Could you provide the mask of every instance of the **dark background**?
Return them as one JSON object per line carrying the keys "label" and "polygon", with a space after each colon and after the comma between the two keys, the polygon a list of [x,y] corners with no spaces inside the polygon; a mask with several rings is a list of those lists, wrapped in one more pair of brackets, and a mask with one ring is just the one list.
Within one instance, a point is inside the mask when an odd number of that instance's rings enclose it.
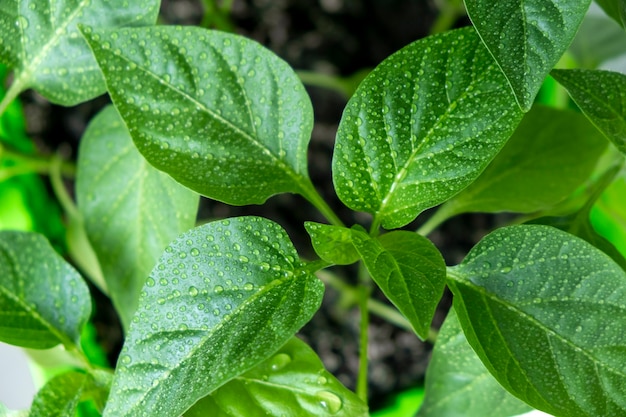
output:
{"label": "dark background", "polygon": [[[297,69],[344,76],[374,67],[393,52],[414,41],[428,35],[445,1],[425,0],[234,0],[230,20],[236,32],[254,39],[267,46]],[[400,329],[372,315],[370,330],[370,393],[373,410],[391,393],[422,384],[432,345],[419,341],[414,334]],[[321,310],[300,334],[318,353],[328,369],[350,388],[354,389],[358,365],[358,312],[354,307],[346,308],[339,305],[339,294],[329,287]],[[22,96],[27,116],[28,132],[43,152],[53,152],[60,149],[71,159],[75,159],[79,140],[89,120],[109,101],[105,96],[72,108],[51,105],[35,93],[27,92]],[[346,100],[340,93],[318,87],[307,86],[315,112],[315,125],[310,146],[309,167],[312,179],[325,198],[347,225],[367,222],[367,217],[351,212],[339,202],[333,190],[330,170],[334,137]],[[232,207],[206,200],[201,201],[200,220],[252,214],[263,216],[278,222],[285,228],[303,257],[314,258],[309,239],[303,227],[305,220],[323,221],[322,217],[302,198],[290,194],[272,197],[264,206]],[[483,215],[464,215],[451,220],[429,236],[442,252],[448,264],[457,264],[472,246],[494,225],[495,218]],[[119,325],[107,299],[96,294],[97,308],[95,320],[101,342],[114,365],[122,341]],[[203,21],[204,9],[200,0],[162,0],[161,24],[201,25]],[[445,294],[433,325],[440,326],[450,304],[450,296]],[[347,282],[354,282],[354,269],[344,268],[333,271],[344,277]],[[470,23],[462,16],[451,22],[450,27],[462,26]],[[430,213],[426,213],[407,228],[414,230]],[[385,300],[381,293],[375,293],[378,299]]]}

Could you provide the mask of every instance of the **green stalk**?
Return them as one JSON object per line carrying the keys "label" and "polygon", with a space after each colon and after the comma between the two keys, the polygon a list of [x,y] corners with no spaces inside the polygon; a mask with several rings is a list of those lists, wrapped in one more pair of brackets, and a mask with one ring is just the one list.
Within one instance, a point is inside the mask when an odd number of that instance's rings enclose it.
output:
{"label": "green stalk", "polygon": [[452,204],[445,204],[436,209],[434,214],[417,230],[417,233],[423,236],[427,236],[436,228],[447,220],[454,216],[458,214]]}
{"label": "green stalk", "polygon": [[0,116],[5,112],[7,108],[17,97],[24,89],[24,77],[16,77],[12,85],[7,90],[5,95],[0,103]]}
{"label": "green stalk", "polygon": [[359,370],[357,382],[356,393],[360,399],[367,403],[368,401],[368,342],[369,336],[368,332],[369,322],[369,318],[368,301],[371,295],[371,281],[362,261],[359,266],[359,274],[358,303],[360,311],[359,350]]}
{"label": "green stalk", "polygon": [[0,143],[0,159],[13,161],[17,164],[15,166],[5,167],[0,170],[0,181],[17,175],[33,173],[48,175],[51,171],[53,164],[59,162],[58,168],[61,175],[71,178],[75,175],[76,169],[74,165],[63,161],[53,162],[53,158],[48,159],[37,156],[26,155],[9,150]]}
{"label": "green stalk", "polygon": [[318,192],[311,182],[307,179],[301,186],[301,190],[300,194],[306,199],[315,207],[320,211],[320,212],[332,225],[346,227],[343,223]]}

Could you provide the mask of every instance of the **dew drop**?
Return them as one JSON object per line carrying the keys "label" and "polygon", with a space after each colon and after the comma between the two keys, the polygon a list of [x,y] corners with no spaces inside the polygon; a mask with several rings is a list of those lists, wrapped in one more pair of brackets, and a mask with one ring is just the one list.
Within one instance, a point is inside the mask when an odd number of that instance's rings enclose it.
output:
{"label": "dew drop", "polygon": [[214,288],[214,292],[218,294],[223,292],[224,291],[224,287],[220,285],[216,285]]}
{"label": "dew drop", "polygon": [[319,404],[331,414],[335,414],[339,412],[343,406],[343,403],[340,397],[333,393],[329,391],[320,391],[316,393],[317,400],[319,400]]}
{"label": "dew drop", "polygon": [[190,252],[191,255],[194,256],[199,256],[200,252],[197,248],[192,248]]}
{"label": "dew drop", "polygon": [[254,288],[254,284],[250,283],[246,283],[246,285],[245,283],[243,287],[244,289],[244,290],[248,291],[252,291]]}
{"label": "dew drop", "polygon": [[270,362],[270,368],[274,371],[278,371],[282,369],[289,364],[292,360],[292,358],[288,355],[284,353],[279,353],[271,358],[269,364]]}
{"label": "dew drop", "polygon": [[268,263],[264,262],[260,264],[260,266],[261,270],[266,271],[268,271],[270,269],[270,265]]}
{"label": "dew drop", "polygon": [[122,364],[126,364],[124,365],[130,364],[132,360],[131,356],[127,355],[122,355],[120,359]]}
{"label": "dew drop", "polygon": [[193,297],[197,296],[199,294],[199,290],[195,287],[194,286],[190,286],[188,290],[189,295]]}

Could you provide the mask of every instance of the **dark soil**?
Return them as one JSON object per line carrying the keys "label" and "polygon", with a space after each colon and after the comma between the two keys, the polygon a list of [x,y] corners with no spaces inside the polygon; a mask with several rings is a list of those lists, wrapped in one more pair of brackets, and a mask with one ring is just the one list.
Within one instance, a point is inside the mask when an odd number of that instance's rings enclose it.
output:
{"label": "dark soil", "polygon": [[[427,35],[438,12],[432,0],[235,0],[232,15],[237,31],[264,44],[296,68],[346,76],[366,68],[373,68],[386,57],[411,42]],[[373,408],[391,393],[422,384],[432,345],[419,341],[415,335],[400,329],[374,316],[370,326],[370,394]],[[329,370],[350,388],[354,388],[358,365],[358,313],[355,308],[341,309],[337,307],[338,293],[329,287],[321,311],[299,333],[318,353]],[[308,88],[315,111],[315,124],[310,149],[309,161],[311,177],[322,194],[346,224],[367,223],[368,217],[353,213],[340,203],[333,191],[330,167],[335,133],[346,99],[336,92],[319,88]],[[51,105],[34,93],[23,94],[27,112],[29,133],[45,152],[65,148],[69,157],[75,157],[78,142],[89,120],[109,99],[103,97],[73,108],[67,108]],[[319,214],[299,196],[282,195],[271,198],[264,206],[232,207],[204,199],[199,219],[205,219],[254,214],[272,219],[283,225],[304,257],[315,257],[302,223],[309,220],[323,221]],[[494,218],[481,215],[469,215],[453,219],[430,236],[450,264],[457,264],[472,246],[494,225]],[[107,298],[96,297],[98,308],[95,320],[100,337],[113,364],[122,342],[119,327]],[[170,24],[199,24],[202,20],[202,8],[199,0],[162,0],[162,22]],[[450,296],[446,293],[435,320],[435,325],[440,326],[450,304]],[[338,272],[346,275],[345,280],[352,282],[351,269]],[[384,297],[377,292],[376,297],[384,301]],[[417,223],[408,226],[415,230]]]}

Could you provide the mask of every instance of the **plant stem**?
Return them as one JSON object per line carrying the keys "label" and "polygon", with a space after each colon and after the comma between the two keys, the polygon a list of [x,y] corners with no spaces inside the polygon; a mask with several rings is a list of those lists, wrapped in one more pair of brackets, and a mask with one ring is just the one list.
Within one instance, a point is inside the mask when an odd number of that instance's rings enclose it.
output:
{"label": "plant stem", "polygon": [[340,94],[347,99],[351,96],[352,92],[350,87],[346,85],[346,82],[341,78],[337,76],[326,74],[310,71],[306,71],[301,70],[296,72],[296,73],[304,84],[312,86],[324,88],[332,90]]}
{"label": "plant stem", "polygon": [[455,210],[453,206],[448,204],[444,204],[438,208],[435,212],[417,231],[417,233],[423,236],[427,236],[435,229],[444,222],[450,218],[458,214]]}
{"label": "plant stem", "polygon": [[332,225],[346,227],[343,223],[318,192],[311,182],[307,179],[305,183],[301,185],[301,195],[309,201],[313,206],[317,208],[320,212]]}
{"label": "plant stem", "polygon": [[[46,175],[50,173],[53,162],[53,158],[49,159],[45,159],[37,156],[32,156],[18,153],[8,150],[0,144],[0,159],[4,159],[12,161],[16,163],[16,166],[5,167],[0,170],[0,181],[17,175],[33,173],[37,173]],[[66,177],[72,177],[75,175],[76,169],[74,165],[63,161],[60,161],[59,169],[61,174]]]}
{"label": "plant stem", "polygon": [[7,108],[13,101],[24,89],[24,77],[16,77],[12,85],[7,90],[5,95],[0,103],[0,116],[5,112]]}
{"label": "plant stem", "polygon": [[367,403],[368,399],[368,343],[369,335],[368,331],[369,325],[369,317],[368,302],[370,299],[372,289],[371,286],[371,280],[362,261],[359,266],[359,279],[360,283],[358,289],[358,301],[360,312],[360,322],[359,343],[360,347],[359,352],[359,370],[356,391],[357,396]]}

